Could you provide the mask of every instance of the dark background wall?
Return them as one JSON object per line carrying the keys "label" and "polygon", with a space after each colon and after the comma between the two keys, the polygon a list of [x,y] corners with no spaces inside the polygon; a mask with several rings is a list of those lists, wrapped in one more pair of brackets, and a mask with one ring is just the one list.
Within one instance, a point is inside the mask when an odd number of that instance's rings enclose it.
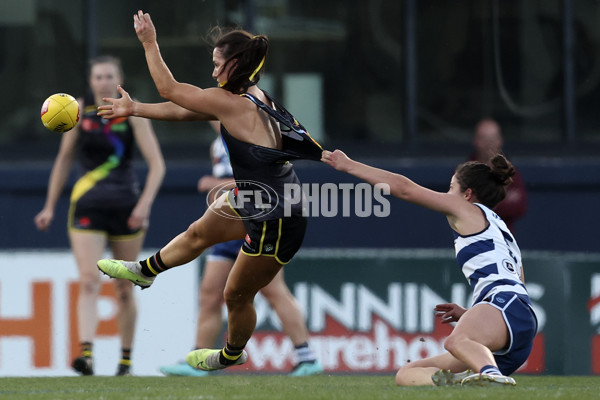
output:
{"label": "dark background wall", "polygon": [[[599,251],[597,230],[600,218],[597,207],[600,202],[600,161],[533,158],[515,160],[526,182],[529,195],[529,211],[516,225],[515,234],[522,249],[533,250],[594,252]],[[351,217],[311,217],[304,247],[448,248],[452,246],[452,236],[444,217],[436,213],[390,197],[390,218],[369,217],[360,218],[351,213]],[[69,187],[65,191],[57,208],[54,224],[48,232],[39,232],[34,228],[33,217],[43,206],[51,164],[26,164],[17,166],[0,166],[0,249],[67,248],[69,244],[66,229]],[[168,172],[152,212],[150,229],[146,241],[146,247],[161,247],[203,213],[206,207],[205,196],[196,192],[196,183],[199,177],[211,171],[205,162],[196,164],[167,163]],[[404,159],[393,161],[364,160],[375,165],[404,174],[418,183],[435,190],[446,191],[455,165],[462,160],[436,159],[426,160]],[[296,163],[296,169],[302,183],[358,183],[353,177],[335,171],[323,164],[303,161]]]}

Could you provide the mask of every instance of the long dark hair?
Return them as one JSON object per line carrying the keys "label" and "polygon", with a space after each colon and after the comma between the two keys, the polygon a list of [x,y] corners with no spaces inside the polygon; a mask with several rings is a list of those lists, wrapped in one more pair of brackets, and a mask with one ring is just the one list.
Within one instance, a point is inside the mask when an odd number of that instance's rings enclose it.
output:
{"label": "long dark hair", "polygon": [[490,159],[490,165],[476,161],[471,161],[460,164],[455,171],[456,177],[462,193],[470,187],[479,202],[490,208],[493,208],[506,197],[506,187],[511,183],[516,171],[511,162],[507,160],[505,156],[501,154],[497,154]]}
{"label": "long dark hair", "polygon": [[225,59],[224,68],[233,63],[231,73],[227,81],[222,87],[227,90],[233,93],[238,94],[246,92],[249,87],[256,84],[260,79],[264,70],[264,64],[270,47],[268,38],[263,35],[253,35],[245,30],[237,29],[232,29],[228,30],[220,27],[213,27],[209,33],[209,40],[212,44],[213,48],[218,48],[222,53]]}

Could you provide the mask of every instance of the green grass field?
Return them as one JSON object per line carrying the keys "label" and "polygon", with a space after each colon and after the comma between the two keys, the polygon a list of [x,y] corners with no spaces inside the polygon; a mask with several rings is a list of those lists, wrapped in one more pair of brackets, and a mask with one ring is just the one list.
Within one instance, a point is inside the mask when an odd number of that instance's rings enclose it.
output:
{"label": "green grass field", "polygon": [[516,376],[518,386],[503,388],[419,387],[401,388],[394,385],[392,376],[339,375],[298,378],[267,375],[220,375],[208,378],[166,377],[80,377],[0,378],[0,399],[34,399],[38,400],[75,399],[227,399],[235,400],[250,399],[266,400],[271,399],[299,400],[318,399],[328,400],[343,399],[369,400],[400,399],[458,399],[462,400],[497,399],[509,400],[524,399],[564,399],[583,400],[600,398],[600,377]]}

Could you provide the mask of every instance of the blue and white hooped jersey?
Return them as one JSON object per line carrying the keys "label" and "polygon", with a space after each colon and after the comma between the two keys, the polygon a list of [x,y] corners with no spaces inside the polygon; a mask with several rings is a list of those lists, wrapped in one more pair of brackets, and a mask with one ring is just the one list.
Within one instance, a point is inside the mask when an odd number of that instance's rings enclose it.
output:
{"label": "blue and white hooped jersey", "polygon": [[529,302],[528,293],[520,278],[522,266],[521,252],[514,238],[501,218],[486,206],[476,203],[475,205],[481,209],[489,223],[488,227],[481,232],[463,237],[454,232],[455,238],[454,242],[457,260],[458,264],[473,290],[473,305],[498,292],[510,292],[521,294]]}
{"label": "blue and white hooped jersey", "polygon": [[213,166],[212,167],[212,175],[217,178],[233,177],[233,172],[230,161],[229,155],[221,135],[212,142],[211,149],[211,154]]}

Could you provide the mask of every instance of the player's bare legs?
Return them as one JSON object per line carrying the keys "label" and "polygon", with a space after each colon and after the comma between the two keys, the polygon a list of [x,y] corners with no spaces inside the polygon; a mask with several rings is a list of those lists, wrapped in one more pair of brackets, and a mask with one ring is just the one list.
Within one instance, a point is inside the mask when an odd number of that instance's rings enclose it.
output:
{"label": "player's bare legs", "polygon": [[217,243],[244,238],[246,233],[243,223],[229,206],[226,200],[227,194],[223,194],[219,199],[212,203],[203,216],[191,224],[186,231],[178,235],[157,253],[149,258],[141,262],[130,261],[100,260],[97,264],[98,268],[106,274],[114,278],[121,278],[128,279],[143,288],[150,287],[156,276],[160,273],[172,268],[186,264],[197,258],[207,248]]}
{"label": "player's bare legs", "polygon": [[214,244],[237,239],[241,239],[245,237],[246,231],[242,221],[230,207],[226,200],[227,192],[213,202],[201,218],[192,223],[185,232],[181,233],[173,239],[164,247],[160,251],[161,258],[165,265],[171,267],[185,264],[197,258],[206,249]]}
{"label": "player's bare legs", "polygon": [[473,370],[478,372],[486,365],[496,365],[492,351],[497,351],[503,349],[508,345],[509,337],[509,333],[501,311],[494,307],[484,303],[480,303],[465,312],[444,344],[445,349],[449,351],[453,356],[468,365]]}
{"label": "player's bare legs", "polygon": [[[396,384],[401,385],[433,385],[432,375],[441,370],[448,371],[455,373],[464,371],[468,369],[477,373],[487,366],[497,366],[492,352],[505,348],[508,344],[509,334],[501,311],[490,305],[480,303],[463,314],[450,336],[446,340],[444,346],[449,353],[412,362],[400,368],[396,376]],[[481,321],[487,321],[483,325]]]}
{"label": "player's bare legs", "polygon": [[296,345],[307,342],[309,338],[308,330],[304,321],[304,315],[297,301],[293,296],[286,284],[284,280],[283,267],[276,275],[269,284],[262,288],[260,292],[267,300],[272,308],[277,314],[282,324],[283,331],[289,336],[293,344]]}
{"label": "player's bare legs", "polygon": [[260,291],[280,319],[283,331],[291,340],[295,348],[296,364],[289,376],[308,376],[322,373],[323,369],[309,346],[309,333],[305,322],[305,318],[299,303],[290,291],[284,279],[284,268],[281,268],[271,282]]}
{"label": "player's bare legs", "polygon": [[240,253],[231,271],[225,287],[224,296],[228,311],[228,343],[235,347],[244,347],[251,336],[256,326],[256,312],[254,306],[254,298],[260,289],[268,285],[283,266],[273,257],[263,256],[250,256]]}
{"label": "player's bare legs", "polygon": [[229,366],[243,364],[247,359],[247,355],[244,349],[256,326],[256,311],[254,307],[254,298],[258,291],[269,283],[282,267],[274,257],[262,256],[250,256],[240,252],[229,275],[224,292],[224,297],[228,312],[228,333],[226,347],[221,350],[207,349],[198,349],[188,354],[186,361],[195,368],[210,371],[225,368]]}
{"label": "player's bare legs", "polygon": [[[116,298],[118,307],[117,312],[117,322],[121,338],[121,348],[122,352],[117,371],[117,375],[130,375],[131,355],[137,318],[137,310],[132,283],[124,279],[116,279],[115,284]],[[114,259],[131,260],[137,258],[141,250],[145,237],[144,233],[128,240],[118,241],[111,241],[110,244]]]}
{"label": "player's bare legs", "polygon": [[431,357],[424,359],[410,362],[400,368],[396,375],[395,381],[397,385],[404,386],[417,386],[434,385],[432,378],[433,374],[440,370],[447,370],[455,372],[461,372],[467,370],[468,366],[454,357],[449,353],[445,353],[440,355]]}
{"label": "player's bare legs", "polygon": [[92,352],[92,346],[98,323],[97,305],[101,284],[100,275],[96,267],[96,261],[102,257],[106,244],[106,238],[104,234],[100,234],[88,232],[70,231],[69,237],[79,273],[79,293],[77,303],[78,331],[81,353],[73,362],[73,366],[76,371],[84,375],[93,375]]}
{"label": "player's bare legs", "polygon": [[200,291],[199,295],[200,299],[200,303],[197,326],[196,340],[195,344],[197,348],[209,348],[213,346],[217,340],[223,323],[222,307],[224,300],[223,291],[229,272],[233,266],[233,260],[213,260],[205,262],[201,283]]}

